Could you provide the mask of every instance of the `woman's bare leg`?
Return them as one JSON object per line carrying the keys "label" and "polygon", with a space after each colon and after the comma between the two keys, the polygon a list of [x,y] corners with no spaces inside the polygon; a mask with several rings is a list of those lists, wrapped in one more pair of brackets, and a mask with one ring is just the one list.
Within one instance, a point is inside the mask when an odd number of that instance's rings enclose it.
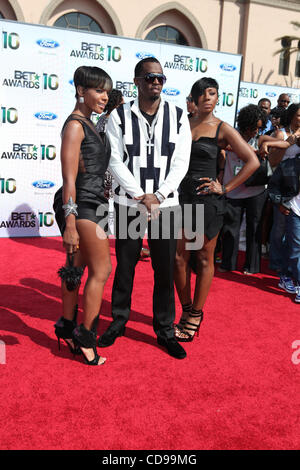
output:
{"label": "woman's bare leg", "polygon": [[186,241],[183,232],[181,237],[177,242],[177,248],[175,262],[174,276],[175,284],[178,296],[182,306],[182,311],[179,323],[175,325],[175,336],[177,336],[180,330],[183,328],[189,313],[192,306],[191,293],[191,269],[189,263],[190,256],[190,252],[185,249]]}
{"label": "woman's bare leg", "polygon": [[[66,284],[63,280],[61,283],[62,296],[63,314],[64,318],[72,321],[74,317],[76,307],[78,303],[78,298],[79,286],[73,291],[69,291],[66,286]],[[85,267],[82,255],[78,250],[74,255],[73,265],[77,267],[81,267],[84,269]],[[69,266],[67,258],[65,266]]]}
{"label": "woman's bare leg", "polygon": [[191,302],[191,286],[190,282],[191,278],[191,269],[189,265],[190,252],[185,249],[186,240],[183,235],[182,238],[177,241],[177,248],[175,262],[174,278],[177,292],[180,301],[182,305],[186,304]]}
{"label": "woman's bare leg", "polygon": [[214,274],[214,253],[218,235],[209,241],[206,236],[204,239],[204,245],[197,253],[197,272],[194,295],[191,312],[186,319],[186,328],[183,328],[181,332],[177,333],[177,338],[185,339],[192,335],[192,331],[196,331],[202,320],[203,315],[202,310],[209,292],[209,291]]}
{"label": "woman's bare leg", "polygon": [[[80,239],[80,252],[83,260],[88,269],[88,276],[83,293],[83,313],[84,311],[83,324],[87,330],[92,330],[94,322],[99,313],[102,301],[104,286],[111,272],[111,266],[109,246],[109,242],[103,230],[94,223],[85,219],[81,219],[76,221],[76,226]],[[94,359],[94,353],[92,349],[82,349],[88,361]]]}
{"label": "woman's bare leg", "polygon": [[197,252],[197,273],[194,296],[193,303],[193,307],[196,311],[202,309],[205,303],[214,275],[215,268],[214,267],[214,253],[218,235],[209,241],[206,236],[202,249]]}

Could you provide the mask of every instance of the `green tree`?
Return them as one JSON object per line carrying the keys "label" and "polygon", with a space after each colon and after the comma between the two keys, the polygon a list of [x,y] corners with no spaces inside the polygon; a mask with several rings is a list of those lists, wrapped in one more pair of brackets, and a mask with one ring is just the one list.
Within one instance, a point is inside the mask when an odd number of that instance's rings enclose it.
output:
{"label": "green tree", "polygon": [[[296,36],[286,35],[276,39],[276,41],[280,41],[282,46],[282,48],[274,53],[274,55],[280,54],[283,53],[285,57],[289,57],[291,54],[299,51],[300,41],[300,36]],[[294,21],[290,23],[297,28],[300,29],[300,23],[295,21]]]}

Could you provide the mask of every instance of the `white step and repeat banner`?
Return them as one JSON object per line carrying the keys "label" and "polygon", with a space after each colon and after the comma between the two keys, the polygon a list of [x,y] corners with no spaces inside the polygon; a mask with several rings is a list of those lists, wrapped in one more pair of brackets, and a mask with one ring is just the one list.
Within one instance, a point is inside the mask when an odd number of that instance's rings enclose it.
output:
{"label": "white step and repeat banner", "polygon": [[54,193],[61,185],[60,154],[60,134],[63,123],[75,106],[75,93],[72,79],[75,69],[81,65],[98,66],[105,69],[111,76],[115,87],[121,90],[126,101],[137,97],[137,90],[133,82],[134,67],[140,59],[154,55],[161,63],[168,79],[162,92],[165,98],[186,109],[186,98],[194,81],[205,76],[216,78],[220,86],[220,94],[216,115],[234,126],[241,64],[241,56],[188,47],[61,29],[0,20],[1,32],[0,109],[0,237],[53,236],[59,235],[52,207]]}
{"label": "white step and repeat banner", "polygon": [[300,90],[295,88],[285,87],[266,84],[261,84],[241,81],[240,85],[238,103],[238,111],[245,106],[249,104],[258,104],[259,100],[263,98],[268,98],[271,102],[271,108],[277,107],[277,101],[279,96],[284,93],[288,94],[290,97],[290,103],[300,103]]}

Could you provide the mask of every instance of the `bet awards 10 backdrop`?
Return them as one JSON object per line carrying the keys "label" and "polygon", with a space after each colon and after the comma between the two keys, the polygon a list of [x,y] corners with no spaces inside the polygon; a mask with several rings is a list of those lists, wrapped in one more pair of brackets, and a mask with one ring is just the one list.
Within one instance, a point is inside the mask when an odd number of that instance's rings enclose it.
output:
{"label": "bet awards 10 backdrop", "polygon": [[[26,24],[0,20],[1,33],[0,108],[1,117],[0,122],[1,143],[0,158],[0,192],[1,196],[0,237],[37,236],[59,236],[52,207],[54,194],[61,185],[60,148],[62,124],[74,108],[75,98],[73,75],[76,68],[81,65],[100,66],[112,76],[114,87],[122,91],[125,101],[137,98],[137,90],[133,81],[134,68],[137,62],[146,57],[154,56],[161,62],[167,81],[162,92],[163,97],[186,110],[186,97],[195,81],[205,76],[216,78],[220,86],[216,115],[234,126],[239,86],[241,56],[182,46],[172,45],[99,34]],[[92,116],[95,123],[99,116]]]}

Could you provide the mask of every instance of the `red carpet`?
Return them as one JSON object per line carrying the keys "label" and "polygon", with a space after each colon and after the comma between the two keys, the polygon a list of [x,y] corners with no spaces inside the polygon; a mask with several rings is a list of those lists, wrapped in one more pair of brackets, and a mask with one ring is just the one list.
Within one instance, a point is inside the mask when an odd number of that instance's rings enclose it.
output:
{"label": "red carpet", "polygon": [[[300,305],[295,304],[292,296],[281,291],[277,286],[277,279],[265,267],[262,274],[247,277],[237,272],[226,274],[216,274],[205,308],[205,315],[199,338],[186,346],[188,357],[181,361],[171,358],[157,345],[152,328],[152,270],[149,260],[139,262],[136,273],[131,319],[126,330],[126,336],[118,339],[114,346],[101,350],[108,359],[102,367],[88,367],[79,359],[74,360],[65,346],[58,351],[53,325],[61,313],[60,288],[56,271],[64,262],[61,240],[57,238],[16,239],[0,239],[1,261],[1,306],[0,339],[6,344],[6,363],[0,365],[1,412],[0,449],[80,449],[131,450],[221,449],[298,449],[300,444],[300,430],[298,424],[300,362],[291,358],[298,358],[293,342],[300,339]],[[106,286],[99,329],[101,333],[110,322],[110,297],[113,274]],[[112,240],[112,262],[115,267],[115,258]],[[177,318],[181,311],[177,301]]]}

